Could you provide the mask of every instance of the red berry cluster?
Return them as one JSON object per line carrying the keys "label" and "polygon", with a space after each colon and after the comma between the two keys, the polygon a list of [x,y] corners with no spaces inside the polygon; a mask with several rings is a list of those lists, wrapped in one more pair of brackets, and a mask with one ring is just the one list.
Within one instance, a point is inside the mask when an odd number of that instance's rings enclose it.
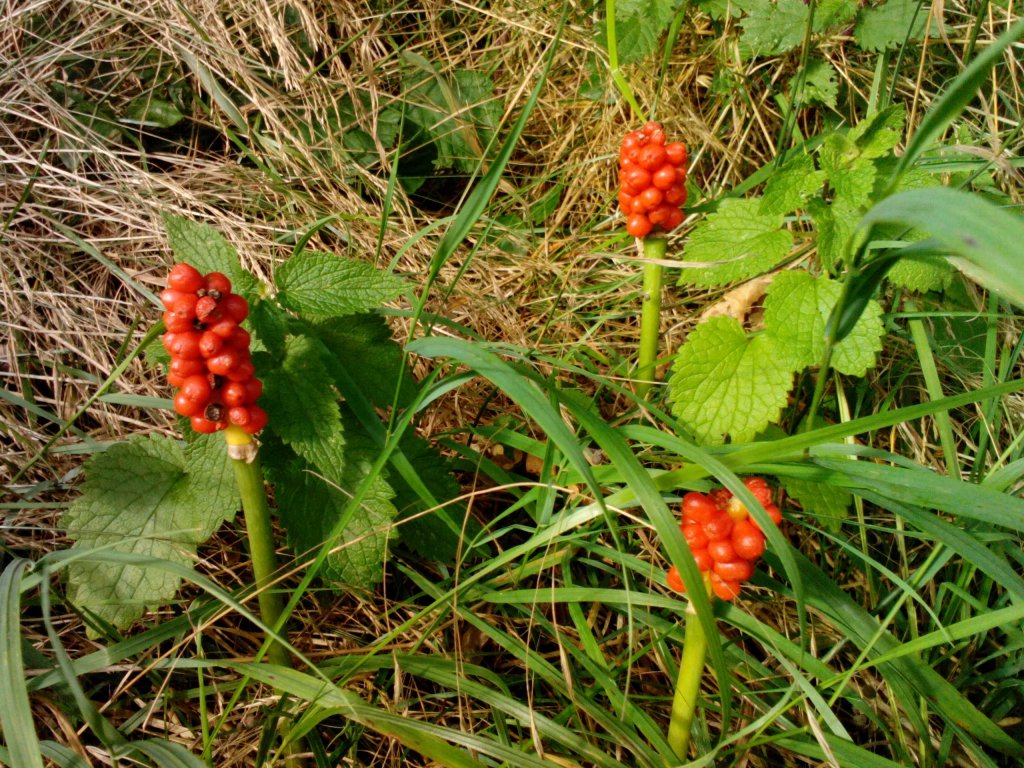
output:
{"label": "red berry cluster", "polygon": [[[744,505],[726,489],[718,489],[707,495],[696,492],[687,493],[682,500],[682,531],[700,571],[716,596],[730,602],[740,593],[741,583],[752,577],[754,564],[765,551],[765,536]],[[777,525],[782,519],[780,509],[772,502],[770,486],[761,478],[749,478],[743,482]],[[672,566],[667,574],[667,583],[675,591],[685,593],[685,586],[676,567]]]}
{"label": "red berry cluster", "polygon": [[639,130],[631,132],[623,139],[620,150],[620,166],[619,177],[621,188],[618,197],[621,209],[627,217],[627,231],[631,236],[643,238],[657,226],[667,232],[681,224],[684,218],[681,208],[687,197],[685,185],[687,158],[686,147],[680,142],[666,143],[666,134],[658,123],[648,122]]}
{"label": "red berry cluster", "polygon": [[171,357],[167,381],[178,390],[174,398],[174,411],[191,419],[192,428],[199,433],[212,433],[234,424],[252,435],[266,425],[267,413],[255,403],[262,393],[262,383],[256,377],[250,357],[250,334],[239,325],[248,315],[248,305],[245,299],[231,292],[231,283],[223,274],[215,272],[204,275],[188,264],[178,263],[173,266],[168,277],[168,287],[159,295],[167,311],[163,315],[166,331],[161,340]]}

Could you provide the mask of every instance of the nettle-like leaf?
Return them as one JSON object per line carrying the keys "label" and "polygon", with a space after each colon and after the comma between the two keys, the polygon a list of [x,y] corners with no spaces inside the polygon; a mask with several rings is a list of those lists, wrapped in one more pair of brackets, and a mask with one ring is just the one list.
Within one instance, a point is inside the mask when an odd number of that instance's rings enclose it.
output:
{"label": "nettle-like leaf", "polygon": [[215,227],[178,216],[164,215],[164,221],[170,247],[178,260],[188,263],[204,274],[212,272],[219,272],[227,276],[232,283],[233,291],[250,299],[257,294],[259,284],[251,274],[242,269],[237,252]]}
{"label": "nettle-like leaf", "polygon": [[854,36],[857,44],[862,50],[881,51],[899,47],[906,39],[915,40],[921,39],[925,34],[929,15],[928,6],[914,0],[887,0],[882,4],[873,8],[866,8],[861,13],[854,31]]}
{"label": "nettle-like leaf", "polygon": [[871,159],[865,156],[849,136],[835,133],[826,137],[819,152],[820,165],[826,176],[836,199],[841,198],[845,205],[851,207],[864,207],[869,202],[874,186],[876,175],[876,168]]}
{"label": "nettle-like leaf", "polygon": [[897,261],[890,269],[886,276],[891,284],[909,291],[922,292],[945,290],[950,284],[955,273],[949,262],[941,258],[904,258]]}
{"label": "nettle-like leaf", "polygon": [[277,435],[296,452],[332,482],[340,482],[342,476],[346,438],[342,425],[337,396],[321,356],[319,342],[304,335],[288,339],[285,356],[279,367],[265,373],[263,395],[260,402],[267,412]]}
{"label": "nettle-like leaf", "polygon": [[502,116],[502,106],[495,96],[493,83],[486,74],[460,69],[449,73],[438,72],[434,65],[423,60],[418,62],[419,66],[406,77],[402,88],[408,99],[406,119],[424,131],[437,151],[433,166],[437,169],[453,168],[466,173],[474,171],[478,165],[485,147],[496,132]]}
{"label": "nettle-like leaf", "polygon": [[858,149],[862,157],[874,159],[886,156],[899,142],[902,135],[905,122],[905,109],[902,104],[896,104],[878,112],[855,125],[848,133],[848,138]]}
{"label": "nettle-like leaf", "polygon": [[[827,321],[842,291],[842,285],[824,275],[816,277],[804,271],[791,270],[779,273],[768,290],[764,304],[766,333],[777,342],[776,347],[779,358],[785,360],[793,371],[820,363],[825,351],[825,329]],[[860,376],[875,364],[876,355],[882,349],[882,307],[872,299],[868,304],[852,332],[834,347],[831,362],[832,367],[841,373]]]}
{"label": "nettle-like leaf", "polygon": [[800,0],[776,0],[776,2],[761,2],[752,6],[747,17],[741,21],[742,32],[741,42],[752,50],[755,55],[776,55],[792,50],[802,43],[808,16],[808,6]]}
{"label": "nettle-like leaf", "polygon": [[784,214],[802,207],[808,198],[820,190],[825,178],[824,172],[815,169],[813,158],[803,153],[794,155],[783,164],[781,168],[770,177],[760,202],[759,214]]}
{"label": "nettle-like leaf", "polygon": [[279,290],[278,299],[283,305],[297,312],[309,321],[351,315],[375,309],[385,302],[395,299],[402,294],[403,284],[398,277],[386,273],[365,262],[321,252],[302,251],[275,269],[274,278]]}
{"label": "nettle-like leaf", "polygon": [[669,384],[673,412],[700,441],[713,444],[722,443],[727,435],[735,442],[749,441],[770,423],[777,421],[792,384],[793,370],[781,361],[777,342],[765,333],[749,339],[738,321],[730,317],[717,317],[702,323],[690,335],[677,354]]}
{"label": "nettle-like leaf", "polygon": [[820,33],[830,28],[841,26],[846,24],[854,18],[858,9],[857,0],[823,0],[816,5],[813,25],[814,31]]}
{"label": "nettle-like leaf", "polygon": [[[236,487],[222,437],[218,435],[201,436],[188,446],[164,437],[135,437],[94,456],[86,465],[82,493],[63,516],[62,523],[77,550],[104,548],[119,552],[149,556],[188,566],[194,562],[198,544],[206,541],[221,524],[235,515],[238,505]],[[158,607],[172,600],[181,584],[179,577],[163,570],[149,569],[130,564],[81,561],[69,564],[69,600],[117,627],[125,627],[142,616],[145,609]]]}
{"label": "nettle-like leaf", "polygon": [[837,107],[838,91],[837,72],[830,62],[822,60],[814,60],[809,62],[805,74],[803,96],[807,103],[820,103],[833,109]]}
{"label": "nettle-like leaf", "polygon": [[275,485],[279,516],[287,532],[289,545],[299,554],[311,553],[326,543],[332,550],[320,575],[325,579],[358,588],[370,588],[380,582],[396,511],[392,501],[394,493],[383,474],[374,478],[359,505],[352,513],[335,539],[332,535],[354,494],[366,479],[376,455],[375,448],[346,409],[342,409],[347,440],[338,457],[339,462],[331,479],[324,477],[319,469],[301,457],[293,455],[287,462],[276,462],[270,473]]}
{"label": "nettle-like leaf", "polygon": [[715,266],[681,269],[680,284],[707,287],[727,284],[759,274],[772,268],[788,254],[793,242],[792,233],[781,228],[784,217],[782,213],[760,213],[760,199],[724,199],[717,210],[696,226],[690,236],[682,257],[684,261],[707,262],[724,262]]}
{"label": "nettle-like leaf", "polygon": [[[679,0],[620,0],[616,6],[616,37],[620,63],[628,63],[641,60],[653,54],[657,49],[660,37],[667,29],[680,5]],[[605,32],[603,23],[599,36],[606,45]]]}
{"label": "nettle-like leaf", "polygon": [[783,477],[782,482],[787,495],[799,503],[804,512],[816,518],[827,530],[836,533],[840,532],[843,522],[848,518],[854,495],[846,489],[801,478]]}
{"label": "nettle-like leaf", "polygon": [[812,201],[808,208],[817,230],[817,248],[819,261],[831,273],[836,273],[847,256],[848,243],[853,236],[863,213],[861,208],[847,205],[841,198],[831,205],[820,200]]}
{"label": "nettle-like leaf", "polygon": [[764,0],[696,0],[696,5],[713,19],[720,20],[738,17],[749,10]]}

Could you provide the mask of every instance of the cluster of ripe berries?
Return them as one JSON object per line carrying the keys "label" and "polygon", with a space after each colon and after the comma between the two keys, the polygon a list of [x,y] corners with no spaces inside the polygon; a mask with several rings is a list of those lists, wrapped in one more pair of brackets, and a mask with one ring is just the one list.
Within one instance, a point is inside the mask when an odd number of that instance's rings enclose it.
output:
{"label": "cluster of ripe berries", "polygon": [[192,428],[199,433],[212,433],[234,424],[253,435],[266,425],[267,413],[255,403],[262,393],[262,383],[256,377],[250,354],[250,334],[239,325],[248,315],[248,305],[244,298],[231,292],[231,283],[223,274],[215,272],[204,275],[186,263],[173,265],[168,277],[168,287],[159,295],[166,309],[163,318],[167,330],[161,341],[171,357],[167,381],[178,390],[174,398],[174,410],[190,420]]}
{"label": "cluster of ripe berries", "polygon": [[[744,505],[726,489],[718,489],[707,495],[696,492],[687,493],[682,500],[682,522],[681,529],[699,569],[704,575],[705,582],[719,599],[730,601],[740,594],[741,584],[752,576],[754,565],[765,550],[765,536]],[[782,521],[780,509],[772,502],[770,486],[761,478],[749,478],[743,482],[776,524]],[[667,583],[674,590],[681,593],[687,591],[677,568],[673,565],[667,573]]]}
{"label": "cluster of ripe berries", "polygon": [[684,218],[681,208],[687,197],[685,186],[687,155],[685,146],[679,142],[666,143],[666,134],[658,123],[648,122],[641,129],[630,133],[623,139],[619,153],[620,163],[619,178],[621,187],[618,198],[621,210],[627,217],[627,230],[630,235],[640,238],[645,237],[656,227],[668,232],[681,224]]}

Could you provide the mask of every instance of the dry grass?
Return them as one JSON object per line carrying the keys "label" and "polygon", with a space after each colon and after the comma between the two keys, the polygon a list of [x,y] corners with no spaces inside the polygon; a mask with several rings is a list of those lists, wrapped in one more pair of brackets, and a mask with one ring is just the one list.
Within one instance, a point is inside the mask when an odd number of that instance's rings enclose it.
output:
{"label": "dry grass", "polygon": [[[439,64],[444,74],[468,68],[491,76],[507,127],[520,111],[558,24],[557,7],[506,0],[483,7],[432,0],[382,9],[352,0],[237,3],[110,0],[104,3],[37,0],[6,4],[0,36],[0,78],[4,115],[0,130],[2,248],[0,350],[0,480],[20,477],[5,495],[3,550],[29,556],[66,544],[55,531],[56,513],[82,457],[65,450],[134,433],[172,429],[162,412],[98,401],[43,455],[53,436],[108,377],[158,314],[145,291],[155,291],[169,262],[160,215],[174,212],[214,224],[237,247],[248,269],[265,278],[305,227],[324,217],[337,217],[310,240],[315,248],[391,263],[414,282],[426,273],[443,228],[423,236],[424,227],[451,211],[465,190],[464,180],[452,179],[435,206],[398,189],[387,222],[380,221],[392,159],[383,145],[373,168],[356,167],[336,140],[310,141],[306,128],[347,94],[359,107],[359,123],[373,137],[381,109],[398,98],[406,62],[395,47]],[[597,17],[576,8],[562,37],[554,64],[494,205],[495,212],[522,214],[555,184],[565,185],[558,206],[540,229],[511,232],[520,245],[512,254],[474,236],[471,260],[465,251],[444,268],[425,308],[492,340],[578,365],[589,356],[621,361],[631,356],[640,291],[630,245],[615,238],[613,157],[624,128],[632,122],[625,107],[611,98],[590,98],[591,76],[605,57],[594,36]],[[782,120],[775,98],[792,72],[792,61],[741,60],[734,37],[698,14],[684,25],[660,99],[659,119],[692,149],[692,180],[712,198],[773,158]],[[322,595],[304,602],[293,637],[311,658],[337,657],[390,630],[406,610],[399,598]],[[1003,188],[1021,201],[1020,170],[1006,159],[1021,147],[1020,118],[1024,84],[1019,66],[1001,70],[969,121]],[[379,689],[368,675],[363,694],[394,711],[472,731],[489,716],[414,688]],[[135,99],[183,91],[190,111],[175,129],[159,130],[123,122],[117,130],[85,113],[95,105],[117,117]],[[256,697],[234,711],[213,756],[218,767],[252,765],[264,702]],[[421,427],[434,434],[476,421],[484,403],[495,416],[507,405],[480,387],[460,389],[436,405]],[[498,652],[456,622],[438,629],[424,616],[389,651],[433,643],[441,655],[465,641],[473,659]],[[233,532],[226,530],[201,553],[203,572],[229,588],[249,581]],[[903,71],[896,88],[917,119],[943,83],[943,69],[922,49],[920,69]],[[205,653],[245,657],[256,651],[260,638],[227,615],[201,631]],[[702,311],[718,295],[670,293],[662,326],[668,348],[679,345]],[[837,35],[822,48],[852,92],[869,92],[874,62]],[[197,748],[201,737],[175,711],[188,701],[148,714],[140,729]],[[388,740],[358,740],[338,765],[413,766]],[[59,706],[43,698],[34,701],[41,731],[87,754]],[[111,700],[172,683],[166,673],[147,673],[142,660],[109,693]],[[166,397],[158,378],[139,361],[118,378],[115,391]],[[973,22],[963,9],[946,2],[949,24],[941,55],[961,56]],[[664,696],[665,672],[654,653],[635,669],[637,688]],[[65,642],[80,653],[91,650],[76,616],[54,617]],[[637,67],[631,73],[641,104],[653,102],[654,72]],[[711,86],[724,69],[741,87],[736,99],[715,93]],[[836,115],[812,111],[799,126],[807,136]],[[994,5],[977,44],[996,35],[1004,22]],[[922,435],[899,436],[925,459],[934,449]],[[508,633],[530,633],[532,624],[495,616]],[[780,628],[792,626],[792,616],[760,617]],[[393,323],[400,338],[414,331],[400,318]],[[524,676],[510,659],[510,678]]]}

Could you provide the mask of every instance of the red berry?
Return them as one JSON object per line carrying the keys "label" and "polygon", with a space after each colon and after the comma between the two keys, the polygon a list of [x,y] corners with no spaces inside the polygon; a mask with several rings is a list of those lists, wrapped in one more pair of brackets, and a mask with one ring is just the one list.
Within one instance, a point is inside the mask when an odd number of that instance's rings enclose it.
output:
{"label": "red berry", "polygon": [[701,524],[693,522],[683,523],[681,527],[682,532],[691,550],[694,551],[705,548],[708,544],[709,540]]}
{"label": "red berry", "polygon": [[218,309],[218,302],[212,295],[207,295],[198,299],[195,310],[197,318],[201,321],[205,322],[213,318]]}
{"label": "red berry", "polygon": [[238,351],[230,347],[224,349],[218,354],[207,359],[207,367],[210,373],[220,376],[229,376],[241,361],[241,357]]}
{"label": "red berry", "polygon": [[213,319],[207,326],[207,330],[221,337],[226,339],[232,336],[237,326],[237,322],[230,318],[225,318],[221,319]]}
{"label": "red berry", "polygon": [[640,194],[639,198],[642,202],[645,210],[650,210],[661,204],[664,196],[660,190],[653,186],[647,188]]}
{"label": "red berry", "polygon": [[649,172],[640,167],[631,167],[624,172],[622,180],[622,189],[627,193],[631,195],[638,195],[650,186],[651,181],[651,177]]}
{"label": "red berry", "polygon": [[656,171],[664,164],[667,157],[664,147],[658,144],[652,142],[640,149],[638,154],[637,161],[642,168],[652,173]]}
{"label": "red berry", "polygon": [[692,551],[693,556],[698,568],[701,572],[708,572],[713,566],[714,562],[706,548]]}
{"label": "red berry", "polygon": [[191,417],[191,425],[194,431],[205,434],[211,434],[221,429],[225,428],[226,424],[209,420],[200,414]]}
{"label": "red berry", "polygon": [[200,358],[200,353],[198,344],[200,336],[198,332],[192,331],[190,332],[167,333],[163,335],[162,340],[164,346],[168,353],[174,357],[187,358]]}
{"label": "red berry", "polygon": [[710,577],[710,581],[714,594],[721,599],[725,601],[731,601],[739,595],[741,590],[741,584],[737,581],[726,581],[712,571]]}
{"label": "red berry", "polygon": [[653,186],[663,191],[667,190],[675,184],[677,179],[677,173],[674,167],[670,164],[664,164],[653,173],[651,182]]}
{"label": "red berry", "polygon": [[229,409],[228,414],[228,418],[229,422],[238,426],[243,427],[247,426],[251,418],[249,409],[244,406],[237,406]]}
{"label": "red berry", "polygon": [[186,263],[176,263],[171,269],[168,275],[168,286],[172,289],[189,293],[194,293],[204,287],[205,282],[203,276],[193,267]]}
{"label": "red berry", "polygon": [[634,214],[643,214],[647,212],[647,208],[643,200],[643,193],[642,193],[632,199],[631,208],[629,213]]}
{"label": "red berry", "polygon": [[765,549],[765,536],[750,519],[745,519],[735,522],[732,534],[732,543],[737,555],[751,561],[756,561],[763,553]]}
{"label": "red berry", "polygon": [[653,226],[649,219],[643,213],[635,213],[629,217],[627,224],[627,231],[629,235],[638,238],[642,238],[649,234]]}
{"label": "red berry", "polygon": [[185,332],[194,330],[193,321],[195,315],[180,314],[168,311],[163,313],[162,317],[167,331],[172,333]]}
{"label": "red berry", "polygon": [[664,191],[664,201],[669,204],[675,206],[680,206],[685,202],[687,195],[685,187],[683,184],[676,182]]}
{"label": "red berry", "polygon": [[766,481],[760,477],[751,477],[744,480],[744,484],[751,493],[762,506],[768,506],[772,501],[772,490]]}
{"label": "red berry", "polygon": [[725,537],[724,539],[714,540],[707,545],[707,550],[712,560],[717,563],[735,560],[737,556],[731,540]]}
{"label": "red berry", "polygon": [[631,208],[634,197],[624,191],[620,191],[618,197],[620,209],[623,213],[628,215],[632,212],[632,208]]}
{"label": "red berry", "polygon": [[198,401],[186,395],[185,391],[179,391],[174,398],[174,410],[179,414],[186,417],[191,417],[202,414],[206,407],[207,401]]}
{"label": "red berry", "polygon": [[713,572],[719,576],[725,581],[731,581],[742,582],[750,579],[753,574],[753,567],[749,560],[738,558],[730,561],[720,561],[715,563],[713,567]]}
{"label": "red berry", "polygon": [[165,307],[169,311],[176,311],[187,312],[190,308],[194,308],[198,299],[195,294],[169,288],[161,291],[160,298]]}
{"label": "red berry", "polygon": [[[209,293],[215,293],[222,296],[231,292],[231,284],[229,279],[221,273],[217,272],[211,272],[205,276],[205,290]],[[212,297],[217,300],[217,294]]]}
{"label": "red berry", "polygon": [[687,492],[682,499],[682,513],[684,521],[692,521],[700,523],[704,523],[711,519],[719,511],[714,504],[707,496],[698,492]]}
{"label": "red berry", "polygon": [[222,296],[219,305],[223,316],[228,317],[239,323],[243,322],[248,315],[249,310],[249,306],[247,301],[239,295],[233,293],[229,293]]}
{"label": "red berry", "polygon": [[254,434],[262,430],[268,420],[268,415],[265,410],[256,405],[249,405],[249,422],[242,427],[247,433]]}
{"label": "red berry", "polygon": [[670,231],[680,225],[685,218],[683,212],[677,207],[673,207],[670,211],[666,221],[662,226],[668,231]]}
{"label": "red berry", "polygon": [[186,398],[202,403],[204,408],[209,401],[212,391],[208,378],[205,375],[197,374],[186,378],[181,386],[180,394],[184,394]]}
{"label": "red berry", "polygon": [[726,539],[730,536],[733,526],[733,520],[727,512],[719,511],[704,524],[704,528],[709,540],[716,541]]}
{"label": "red berry", "polygon": [[232,408],[239,406],[243,406],[249,403],[246,383],[229,381],[223,388],[221,393],[221,397],[224,404]]}
{"label": "red berry", "polygon": [[170,361],[169,369],[169,373],[184,378],[201,373],[205,373],[206,369],[205,363],[200,358],[184,358],[176,357]]}
{"label": "red berry", "polygon": [[669,569],[666,575],[666,581],[668,586],[674,591],[681,594],[686,594],[686,589],[685,584],[676,566],[672,565]]}
{"label": "red berry", "polygon": [[199,341],[199,347],[201,355],[205,358],[215,357],[224,346],[225,342],[223,338],[209,330],[205,330],[202,334]]}
{"label": "red berry", "polygon": [[248,380],[255,375],[255,370],[250,360],[246,359],[242,359],[238,364],[228,371],[226,375],[229,380],[237,382],[243,382]]}
{"label": "red berry", "polygon": [[665,149],[669,162],[678,168],[686,163],[687,159],[687,154],[685,145],[680,142],[672,142],[665,145]]}

